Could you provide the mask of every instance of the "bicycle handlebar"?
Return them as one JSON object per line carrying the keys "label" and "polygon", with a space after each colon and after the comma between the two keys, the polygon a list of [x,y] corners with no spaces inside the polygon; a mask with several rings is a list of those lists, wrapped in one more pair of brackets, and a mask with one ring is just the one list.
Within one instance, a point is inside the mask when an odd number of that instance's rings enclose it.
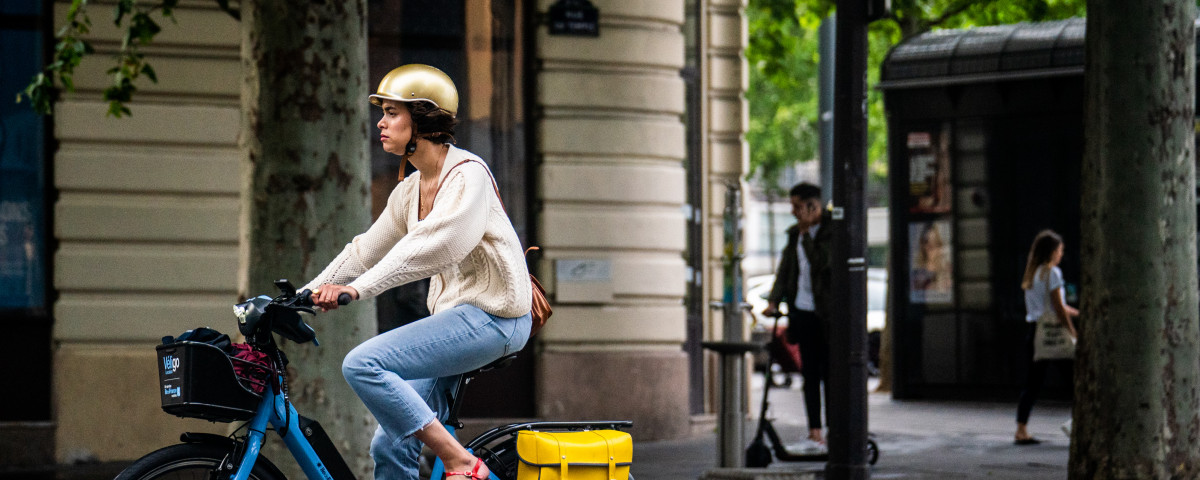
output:
{"label": "bicycle handlebar", "polygon": [[353,301],[352,296],[348,293],[341,293],[337,299],[337,305],[347,305]]}

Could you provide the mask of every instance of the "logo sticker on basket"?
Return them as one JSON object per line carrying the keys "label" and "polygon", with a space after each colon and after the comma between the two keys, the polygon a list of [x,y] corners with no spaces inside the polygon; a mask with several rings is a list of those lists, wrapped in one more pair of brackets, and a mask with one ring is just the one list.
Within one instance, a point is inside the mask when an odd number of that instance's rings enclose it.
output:
{"label": "logo sticker on basket", "polygon": [[164,374],[168,375],[172,374],[177,371],[180,365],[180,359],[172,355],[165,355],[162,359],[164,371]]}
{"label": "logo sticker on basket", "polygon": [[169,385],[164,385],[164,390],[163,394],[168,397],[177,398],[181,396],[181,386],[174,386],[167,384]]}

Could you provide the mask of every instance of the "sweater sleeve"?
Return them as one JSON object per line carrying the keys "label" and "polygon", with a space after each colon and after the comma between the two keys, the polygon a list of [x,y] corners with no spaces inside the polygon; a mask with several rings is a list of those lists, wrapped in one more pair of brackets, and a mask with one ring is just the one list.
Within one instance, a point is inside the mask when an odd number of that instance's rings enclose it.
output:
{"label": "sweater sleeve", "polygon": [[445,180],[436,197],[432,209],[425,219],[420,221],[404,236],[376,263],[349,284],[363,299],[375,296],[390,288],[434,275],[463,260],[482,240],[486,227],[489,195],[493,195],[490,177],[481,163],[453,170]]}
{"label": "sweater sleeve", "polygon": [[315,278],[302,288],[312,290],[324,284],[345,285],[361,275],[383,258],[390,248],[406,235],[407,231],[406,215],[408,211],[406,188],[411,187],[403,182],[391,194],[387,204],[379,217],[366,232],[356,236],[345,247],[339,255]]}

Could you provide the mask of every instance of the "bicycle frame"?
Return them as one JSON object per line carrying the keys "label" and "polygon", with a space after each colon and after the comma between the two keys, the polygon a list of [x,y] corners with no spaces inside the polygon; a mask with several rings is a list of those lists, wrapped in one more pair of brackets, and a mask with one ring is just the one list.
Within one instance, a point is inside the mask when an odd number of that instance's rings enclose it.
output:
{"label": "bicycle frame", "polygon": [[[301,415],[284,395],[275,391],[282,388],[280,378],[274,377],[274,388],[266,388],[255,414],[246,425],[247,431],[242,457],[234,460],[238,462],[237,472],[227,478],[234,480],[247,480],[257,461],[269,426],[281,436],[291,455],[309,479],[330,480],[355,480],[354,476],[331,441],[325,436],[318,423]],[[480,448],[522,430],[559,430],[624,429],[633,426],[631,421],[588,421],[566,422],[542,421],[509,424],[497,427],[481,434],[466,444],[465,448],[473,454]],[[445,469],[441,459],[436,459],[430,479],[444,479]],[[443,422],[450,434],[457,436],[457,422]],[[495,472],[491,472],[488,480],[501,480]]]}
{"label": "bicycle frame", "polygon": [[[292,404],[281,394],[275,393],[274,389],[269,388],[264,391],[262,400],[255,415],[247,424],[248,432],[243,455],[236,473],[229,478],[233,480],[247,480],[259,456],[269,423],[280,434],[292,456],[309,479],[334,480],[354,480],[352,476],[345,479],[339,478],[346,475],[335,476],[333,472],[348,470],[343,461],[340,465],[328,465],[318,454],[313,445],[305,435],[313,435],[300,425],[302,418]],[[340,454],[336,460],[341,460]]]}

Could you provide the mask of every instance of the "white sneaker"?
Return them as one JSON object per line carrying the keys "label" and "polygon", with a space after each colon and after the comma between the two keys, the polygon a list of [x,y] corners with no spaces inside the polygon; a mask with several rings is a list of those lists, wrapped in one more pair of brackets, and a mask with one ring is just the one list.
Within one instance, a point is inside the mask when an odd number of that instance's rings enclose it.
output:
{"label": "white sneaker", "polygon": [[1072,424],[1072,419],[1069,419],[1060,426],[1065,435],[1069,437],[1071,436]]}
{"label": "white sneaker", "polygon": [[827,452],[827,448],[826,444],[809,439],[805,439],[798,443],[786,446],[786,450],[795,454],[818,454]]}

